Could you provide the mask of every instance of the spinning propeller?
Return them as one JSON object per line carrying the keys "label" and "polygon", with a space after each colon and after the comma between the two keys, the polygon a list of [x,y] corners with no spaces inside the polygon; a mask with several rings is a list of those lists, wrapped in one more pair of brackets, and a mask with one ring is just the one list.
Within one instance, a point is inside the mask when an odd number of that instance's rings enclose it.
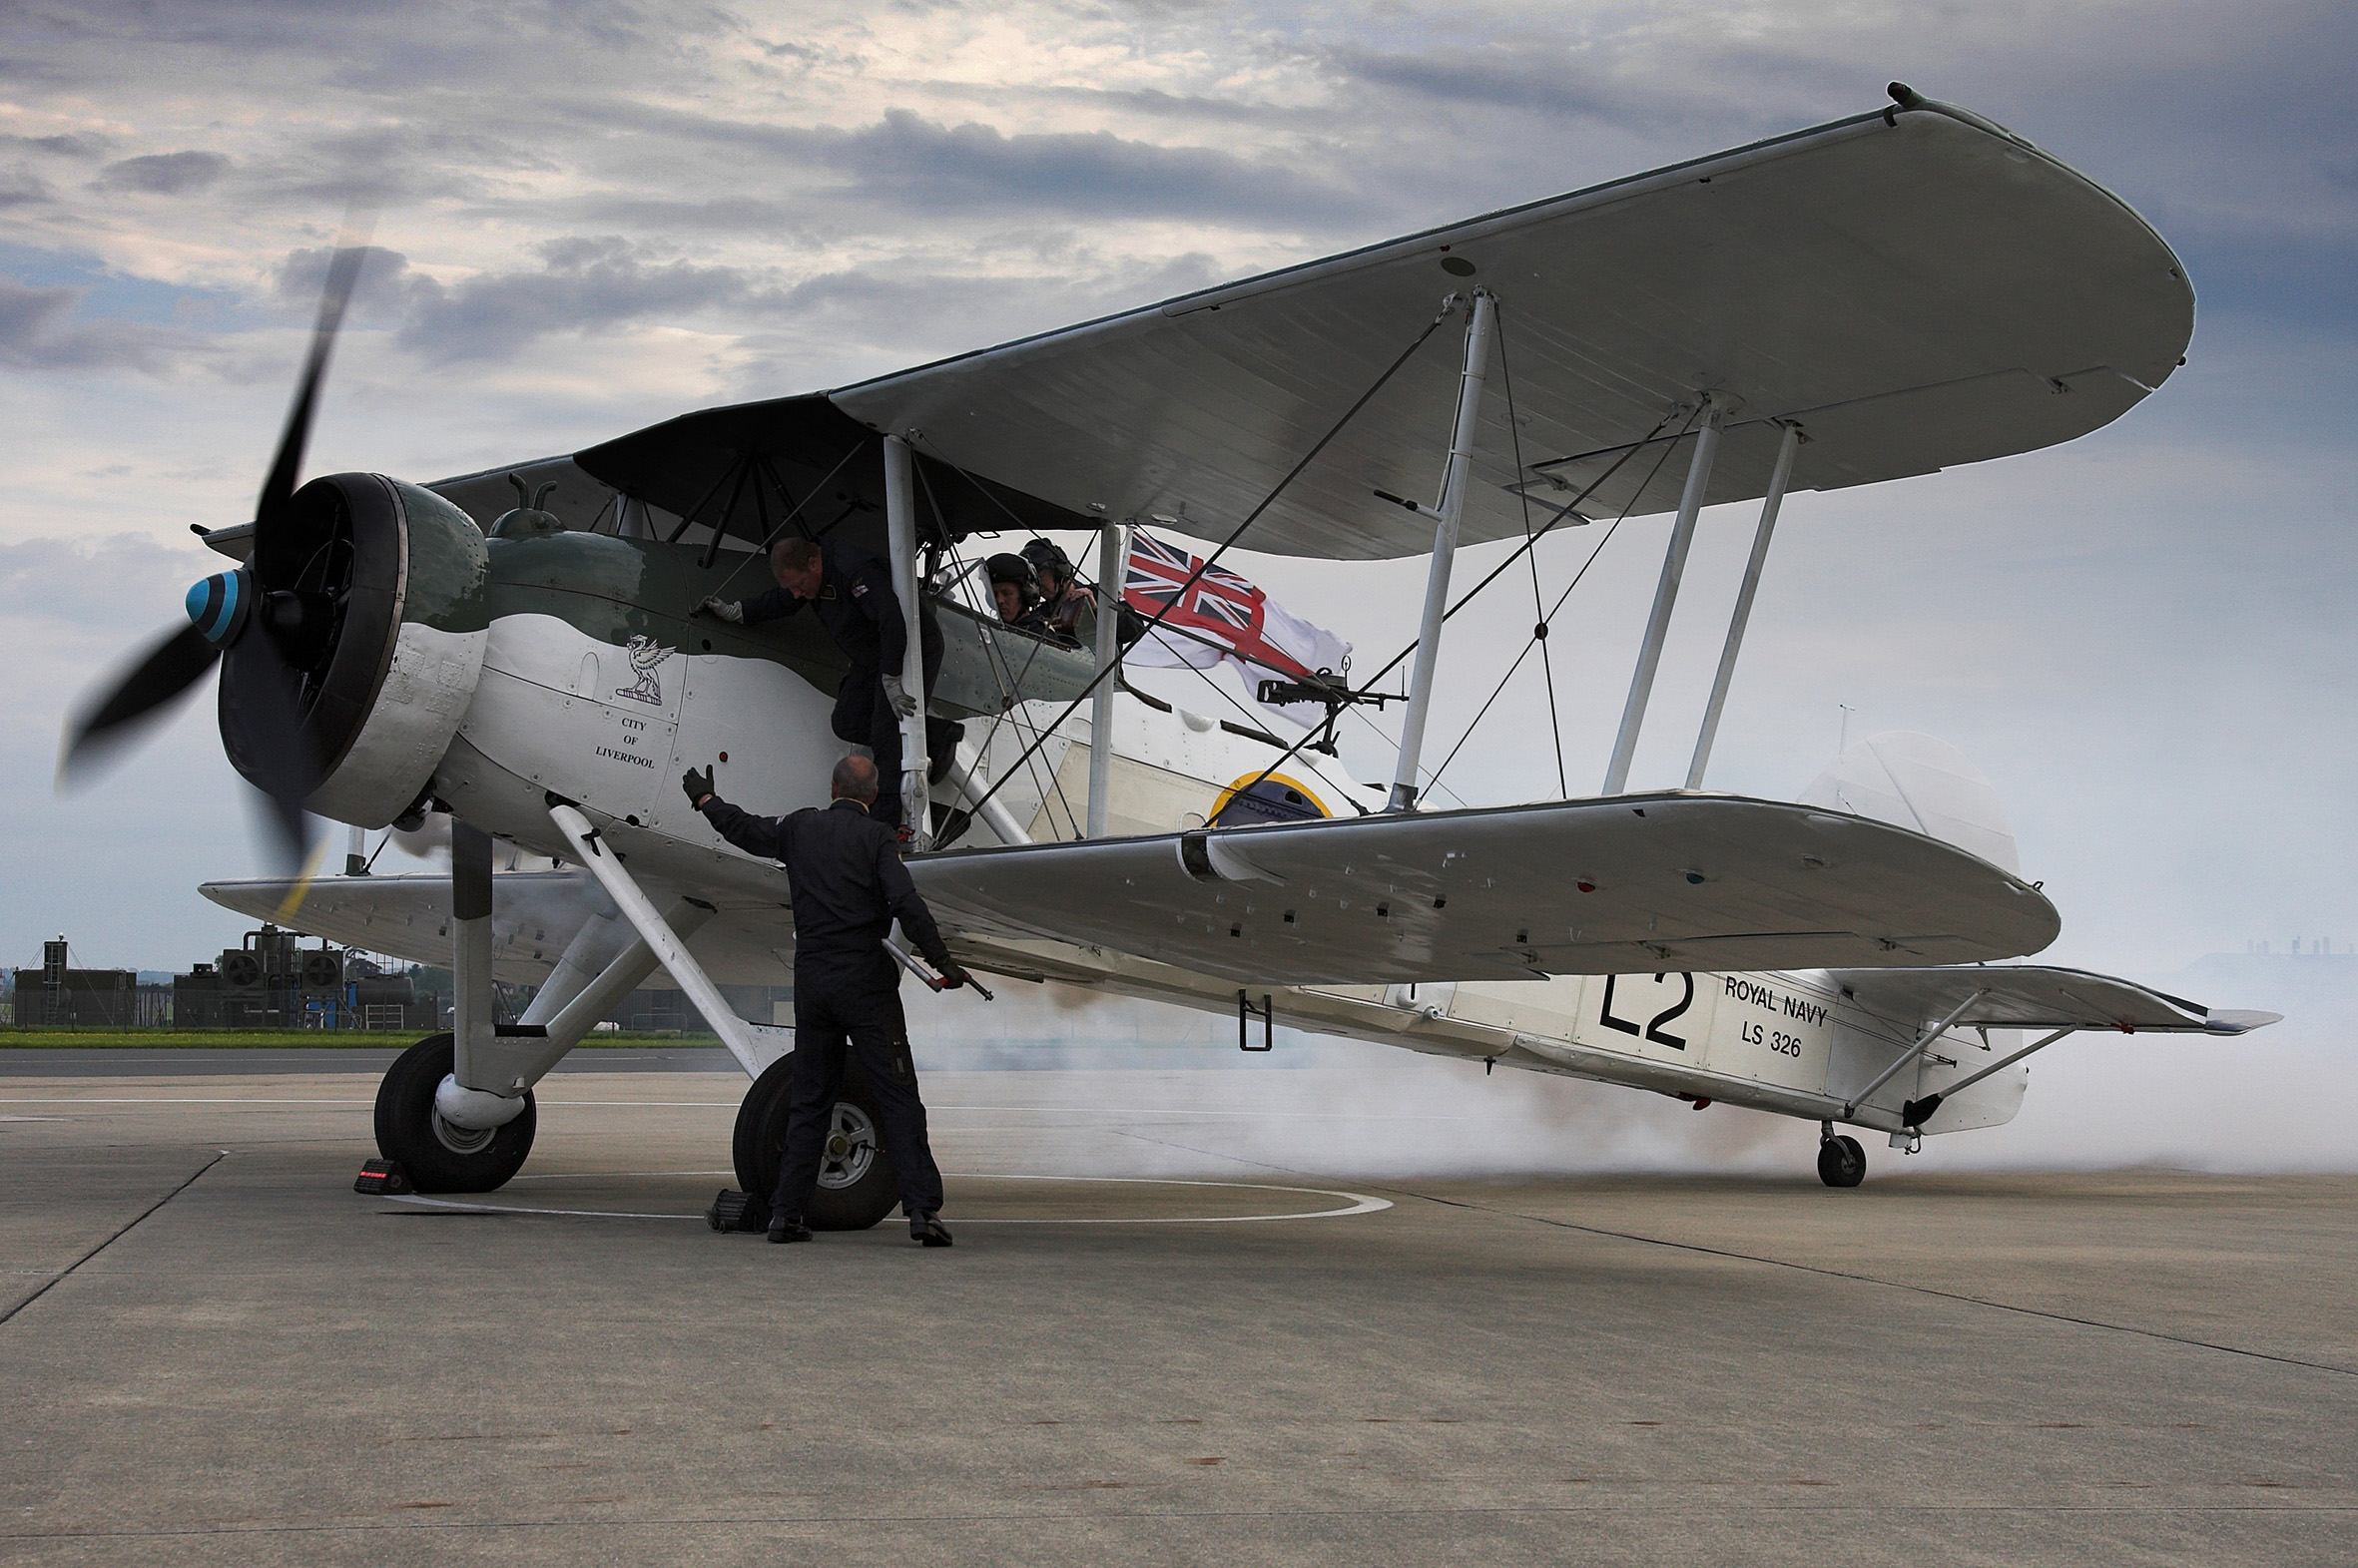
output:
{"label": "spinning propeller", "polygon": [[365,253],[363,247],[346,244],[333,255],[306,360],[279,446],[256,509],[251,550],[244,566],[203,579],[188,591],[189,625],[169,634],[71,722],[60,766],[61,784],[85,783],[107,757],[128,747],[160,712],[223,660],[220,712],[223,741],[234,762],[269,796],[274,855],[291,873],[303,865],[308,836],[302,801],[316,783],[317,763],[302,727],[321,650],[332,646],[350,587],[349,561],[303,537],[293,513],[297,477],[330,351]]}

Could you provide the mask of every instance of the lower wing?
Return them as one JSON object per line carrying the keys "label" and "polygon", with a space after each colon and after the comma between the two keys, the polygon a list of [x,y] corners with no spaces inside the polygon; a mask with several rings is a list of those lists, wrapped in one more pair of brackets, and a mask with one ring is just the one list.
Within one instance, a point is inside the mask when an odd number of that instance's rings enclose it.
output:
{"label": "lower wing", "polygon": [[2015,957],[2044,948],[2061,929],[2055,909],[2038,889],[1973,854],[1921,833],[1816,807],[1731,796],[1675,792],[1444,812],[1423,812],[946,853],[910,861],[911,872],[944,927],[975,934],[1088,944],[1253,984],[1342,984],[1582,973],[1913,966]]}

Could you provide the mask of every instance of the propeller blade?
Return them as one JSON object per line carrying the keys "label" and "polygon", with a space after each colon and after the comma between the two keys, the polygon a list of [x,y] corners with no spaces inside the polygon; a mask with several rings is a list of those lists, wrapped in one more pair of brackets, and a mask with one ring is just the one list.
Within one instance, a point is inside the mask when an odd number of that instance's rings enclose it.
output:
{"label": "propeller blade", "polygon": [[331,260],[315,328],[301,377],[275,458],[258,503],[256,517],[258,534],[268,532],[295,493],[320,386],[335,336],[365,256],[364,246],[341,246]]}
{"label": "propeller blade", "polygon": [[221,654],[192,624],[167,635],[117,680],[103,700],[88,705],[69,725],[59,767],[60,784],[86,784],[103,762],[118,752],[211,669]]}
{"label": "propeller blade", "polygon": [[315,766],[303,733],[295,685],[297,677],[285,663],[272,637],[244,636],[228,653],[224,673],[222,723],[224,741],[234,760],[268,798],[272,857],[284,874],[292,874],[305,863],[310,831],[302,803],[314,781]]}

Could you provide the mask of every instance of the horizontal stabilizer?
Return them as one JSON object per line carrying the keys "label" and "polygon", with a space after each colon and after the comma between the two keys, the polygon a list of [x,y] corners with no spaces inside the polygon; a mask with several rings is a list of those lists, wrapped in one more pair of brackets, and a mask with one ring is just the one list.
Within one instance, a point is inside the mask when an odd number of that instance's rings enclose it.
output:
{"label": "horizontal stabilizer", "polygon": [[911,860],[910,871],[943,924],[966,932],[1094,945],[1250,984],[1371,984],[1450,978],[1966,962],[2036,952],[2059,932],[2057,912],[2038,890],[1972,854],[1924,834],[1824,809],[1734,796],[1676,792],[1444,812],[1424,812],[951,853]]}
{"label": "horizontal stabilizer", "polygon": [[2072,969],[2044,966],[1997,967],[1879,968],[1835,971],[1831,977],[1865,1009],[1915,1028],[1964,1008],[1952,1027],[2067,1028],[2236,1035],[2281,1020],[2272,1012],[2215,1010],[2126,981]]}

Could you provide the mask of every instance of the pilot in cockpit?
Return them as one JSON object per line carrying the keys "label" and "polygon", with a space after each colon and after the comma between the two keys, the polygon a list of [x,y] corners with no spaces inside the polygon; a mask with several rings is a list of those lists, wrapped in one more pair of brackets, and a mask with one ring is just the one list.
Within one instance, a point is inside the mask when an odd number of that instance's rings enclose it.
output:
{"label": "pilot in cockpit", "polygon": [[985,566],[998,619],[1004,624],[1058,642],[1064,641],[1047,622],[1036,578],[1031,564],[1019,555],[1002,552],[988,557]]}

